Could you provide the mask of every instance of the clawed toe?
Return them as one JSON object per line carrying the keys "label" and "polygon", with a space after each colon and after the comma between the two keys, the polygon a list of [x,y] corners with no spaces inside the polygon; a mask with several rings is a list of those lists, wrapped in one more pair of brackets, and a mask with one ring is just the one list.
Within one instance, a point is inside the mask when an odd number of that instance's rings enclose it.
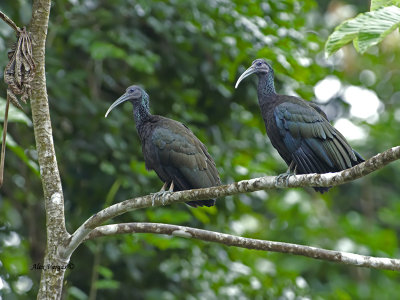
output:
{"label": "clawed toe", "polygon": [[157,195],[155,195],[159,193],[152,193],[151,192],[152,198],[151,196],[152,202],[152,206],[156,205],[155,204],[155,200],[157,197]]}
{"label": "clawed toe", "polygon": [[279,175],[278,175],[275,180],[276,185],[278,185],[280,181],[285,181],[286,187],[289,183],[289,178],[295,174],[292,173],[283,173]]}
{"label": "clawed toe", "polygon": [[165,203],[169,195],[173,193],[172,191],[165,191],[161,197],[162,197],[162,204],[165,205]]}
{"label": "clawed toe", "polygon": [[173,193],[172,191],[161,191],[159,192],[150,194],[152,195],[151,200],[152,198],[152,206],[154,206],[156,201],[160,200],[161,197],[162,205],[165,205],[166,203],[166,201],[169,195]]}

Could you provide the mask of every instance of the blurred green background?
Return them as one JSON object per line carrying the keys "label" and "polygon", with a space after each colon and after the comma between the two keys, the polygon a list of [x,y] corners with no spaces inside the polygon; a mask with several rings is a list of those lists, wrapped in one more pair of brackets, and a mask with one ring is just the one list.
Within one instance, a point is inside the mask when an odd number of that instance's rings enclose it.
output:
{"label": "blurred green background", "polygon": [[[97,0],[54,0],[52,6],[47,43],[46,72],[55,146],[64,189],[67,227],[71,233],[86,219],[104,207],[123,200],[157,191],[163,185],[154,172],[146,172],[130,104],[123,105],[104,118],[106,108],[132,84],[141,84],[149,94],[152,112],[184,122],[207,146],[215,160],[224,183],[285,172],[286,165],[269,143],[257,103],[255,77],[247,80],[234,91],[234,82],[256,57],[264,57],[273,64],[278,91],[318,102],[336,126],[366,159],[399,143],[400,109],[399,75],[400,39],[397,31],[361,57],[350,44],[328,59],[324,58],[323,47],[328,36],[340,22],[368,9],[368,1],[311,1],[173,0],[169,1]],[[358,268],[289,255],[252,251],[192,240],[147,234],[137,234],[98,239],[81,245],[70,259],[76,268],[66,273],[65,299],[241,299],[394,299],[398,297],[400,276],[396,272]],[[183,204],[139,210],[116,218],[115,222],[147,221],[180,224],[256,238],[296,243],[377,256],[399,257],[398,240],[400,229],[400,170],[398,161],[360,180],[333,189],[323,196],[310,189],[269,190],[220,199],[213,209],[192,209]],[[4,184],[0,194],[0,299],[33,299],[37,292],[41,271],[30,269],[33,264],[42,262],[45,245],[45,214],[29,105],[24,105],[24,114],[11,113]],[[7,1],[0,2],[0,8],[20,26],[30,23],[31,0]],[[0,68],[2,73],[7,62],[7,52],[16,36],[4,22],[0,22]],[[0,97],[6,97],[6,86],[2,81]],[[4,114],[4,99],[0,99],[0,119]]]}

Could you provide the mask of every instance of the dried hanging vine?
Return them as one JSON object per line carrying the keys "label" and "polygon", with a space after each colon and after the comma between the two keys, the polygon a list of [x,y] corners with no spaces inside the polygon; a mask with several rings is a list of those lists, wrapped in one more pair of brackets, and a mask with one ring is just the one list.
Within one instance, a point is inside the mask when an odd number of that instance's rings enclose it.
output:
{"label": "dried hanging vine", "polygon": [[19,29],[17,35],[18,41],[13,45],[12,49],[8,53],[9,62],[6,67],[4,73],[4,82],[8,85],[7,96],[14,105],[21,109],[23,108],[18,101],[16,95],[21,95],[20,99],[26,104],[27,99],[31,96],[31,88],[30,84],[34,77],[35,69],[35,64],[32,57],[32,43],[29,32],[27,32],[25,26],[23,29]]}
{"label": "dried hanging vine", "polygon": [[0,18],[4,20],[9,26],[13,28],[16,33],[17,41],[8,53],[9,62],[4,71],[4,82],[8,85],[7,92],[7,101],[4,120],[3,134],[0,165],[0,187],[2,187],[4,170],[5,150],[8,117],[9,101],[22,110],[22,107],[20,104],[16,95],[20,95],[20,100],[26,104],[26,102],[31,95],[31,86],[30,84],[34,77],[35,73],[35,64],[33,60],[32,49],[32,41],[29,33],[24,26],[21,30],[9,17],[7,17],[4,13],[0,11]]}

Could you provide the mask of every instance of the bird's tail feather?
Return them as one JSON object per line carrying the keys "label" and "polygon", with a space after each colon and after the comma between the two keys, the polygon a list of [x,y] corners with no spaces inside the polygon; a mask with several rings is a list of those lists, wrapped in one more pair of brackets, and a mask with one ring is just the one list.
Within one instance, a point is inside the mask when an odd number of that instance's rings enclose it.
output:
{"label": "bird's tail feather", "polygon": [[185,203],[188,205],[194,207],[204,207],[202,206],[210,207],[215,205],[215,199],[211,199],[210,200],[206,200],[190,201]]}
{"label": "bird's tail feather", "polygon": [[357,159],[357,162],[352,165],[354,166],[365,161],[363,157],[356,151],[353,149],[353,151]]}
{"label": "bird's tail feather", "polygon": [[328,191],[331,187],[313,187],[315,191],[316,191],[322,194]]}

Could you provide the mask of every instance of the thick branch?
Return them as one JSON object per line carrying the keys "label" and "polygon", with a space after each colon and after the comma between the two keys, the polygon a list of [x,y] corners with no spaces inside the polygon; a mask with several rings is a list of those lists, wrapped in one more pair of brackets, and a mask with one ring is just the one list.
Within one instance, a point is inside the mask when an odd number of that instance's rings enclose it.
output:
{"label": "thick branch", "polygon": [[356,254],[301,245],[288,243],[262,240],[242,237],[211,231],[182,226],[156,223],[123,223],[97,227],[88,235],[87,239],[93,239],[98,237],[107,236],[118,234],[137,233],[149,233],[164,234],[187,238],[192,238],[210,242],[220,243],[225,245],[257,250],[286,253],[339,263],[355,266],[400,271],[400,259],[393,259],[360,255]]}
{"label": "thick branch", "polygon": [[[377,155],[358,165],[349,169],[336,173],[297,175],[289,177],[287,186],[285,181],[277,182],[277,177],[273,176],[268,176],[215,187],[175,192],[169,195],[163,204],[162,199],[155,199],[155,206],[163,205],[181,202],[214,198],[218,198],[242,193],[275,188],[290,187],[319,186],[325,187],[339,185],[357,179],[377,170],[394,161],[400,158],[400,145]],[[82,242],[92,230],[106,221],[122,214],[126,212],[141,208],[150,207],[152,203],[151,195],[148,195],[124,201],[111,206],[99,212],[92,216],[83,224],[78,228],[65,245],[65,247],[60,247],[60,251],[59,255],[64,259],[68,259],[72,253]]]}

